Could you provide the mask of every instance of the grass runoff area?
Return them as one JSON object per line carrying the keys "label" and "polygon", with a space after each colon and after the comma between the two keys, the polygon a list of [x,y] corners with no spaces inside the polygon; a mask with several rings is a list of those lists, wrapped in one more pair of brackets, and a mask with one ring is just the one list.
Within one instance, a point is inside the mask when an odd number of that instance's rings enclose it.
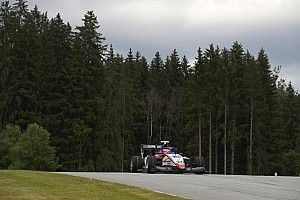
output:
{"label": "grass runoff area", "polygon": [[145,189],[118,184],[84,178],[65,175],[50,173],[46,172],[26,171],[0,170],[0,200],[37,200],[41,199],[58,200],[78,199],[82,200],[89,199],[103,199],[107,200],[114,199],[158,199],[162,200],[173,199],[182,199],[182,198],[166,195],[167,194],[156,193]]}

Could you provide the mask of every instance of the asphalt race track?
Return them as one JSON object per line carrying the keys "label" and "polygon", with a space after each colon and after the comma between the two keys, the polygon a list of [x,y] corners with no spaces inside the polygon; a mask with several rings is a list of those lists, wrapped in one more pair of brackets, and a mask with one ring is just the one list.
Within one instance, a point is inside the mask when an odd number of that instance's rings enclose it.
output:
{"label": "asphalt race track", "polygon": [[205,199],[214,200],[224,199],[233,200],[264,200],[268,199],[285,200],[300,200],[300,177],[266,176],[253,176],[231,175],[215,175],[175,174],[165,174],[125,173],[111,173],[89,172],[62,172],[60,173],[78,176],[85,177],[119,183],[146,188],[152,190],[197,200],[207,200]]}

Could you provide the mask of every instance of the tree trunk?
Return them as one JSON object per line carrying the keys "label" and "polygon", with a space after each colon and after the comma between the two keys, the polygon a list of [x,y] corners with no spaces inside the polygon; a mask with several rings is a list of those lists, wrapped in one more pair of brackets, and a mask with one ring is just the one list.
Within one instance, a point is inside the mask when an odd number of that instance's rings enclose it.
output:
{"label": "tree trunk", "polygon": [[148,105],[146,114],[147,128],[147,143],[149,144],[150,137],[150,133],[149,118],[150,113],[149,109],[150,110]]}
{"label": "tree trunk", "polygon": [[225,108],[224,113],[225,111],[224,116],[225,114],[224,123],[224,173],[226,176],[227,172],[227,103],[225,100]]}
{"label": "tree trunk", "polygon": [[5,121],[6,112],[4,111],[8,110],[6,108],[2,108],[1,112],[0,113],[1,113],[0,118],[0,131],[1,133],[4,128],[4,123],[6,120]]}
{"label": "tree trunk", "polygon": [[252,154],[253,148],[253,97],[251,100],[251,106],[250,121],[250,131],[249,146],[249,175],[252,175],[252,164],[253,152]]}
{"label": "tree trunk", "polygon": [[152,139],[153,133],[153,118],[152,114],[153,116],[152,108],[152,104],[151,102],[150,113],[150,131],[149,144],[150,144]]}
{"label": "tree trunk", "polygon": [[81,171],[82,165],[82,142],[80,138],[79,143],[79,160],[78,167],[78,171]]}
{"label": "tree trunk", "polygon": [[124,172],[124,161],[125,145],[125,125],[126,109],[126,94],[125,89],[124,87],[123,96],[123,115],[122,130],[122,149],[121,164],[121,171]]}
{"label": "tree trunk", "polygon": [[234,121],[234,128],[232,137],[231,148],[231,173],[233,176],[234,172],[234,167],[235,151],[235,137],[236,127],[235,127],[236,125]]}
{"label": "tree trunk", "polygon": [[159,143],[162,139],[162,133],[161,129],[162,131],[161,118],[159,121],[159,141],[160,139]]}
{"label": "tree trunk", "polygon": [[201,147],[202,139],[202,115],[201,106],[201,102],[200,100],[198,111],[198,118],[199,116],[198,121],[198,149],[199,147],[198,152],[200,158],[202,155],[202,145]]}
{"label": "tree trunk", "polygon": [[[208,105],[210,106],[209,109],[209,174],[213,173],[212,172],[212,124],[211,120],[212,116],[210,115],[212,115],[211,110],[211,105]],[[211,104],[211,102],[209,103]]]}
{"label": "tree trunk", "polygon": [[124,155],[125,147],[125,143],[124,138],[125,140],[124,133],[123,131],[122,140],[122,152],[121,167],[121,171],[124,172]]}
{"label": "tree trunk", "polygon": [[218,139],[217,130],[215,130],[215,174],[219,173],[218,172]]}
{"label": "tree trunk", "polygon": [[257,175],[260,175],[260,147],[257,152]]}
{"label": "tree trunk", "polygon": [[170,121],[169,123],[170,119],[169,120],[170,116],[170,108],[168,105],[167,116],[167,128],[165,137],[167,137],[163,139],[169,139],[170,129]]}

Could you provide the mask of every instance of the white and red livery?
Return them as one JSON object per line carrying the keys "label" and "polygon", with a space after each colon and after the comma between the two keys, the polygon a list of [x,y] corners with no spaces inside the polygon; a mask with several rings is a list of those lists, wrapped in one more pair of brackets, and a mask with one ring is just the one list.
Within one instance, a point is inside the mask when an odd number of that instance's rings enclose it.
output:
{"label": "white and red livery", "polygon": [[146,171],[147,173],[166,172],[179,172],[177,173],[193,172],[197,174],[201,174],[205,173],[204,160],[202,157],[194,157],[193,161],[189,158],[184,156],[180,153],[177,153],[177,149],[168,145],[169,141],[162,141],[163,145],[141,145],[141,156],[132,156],[130,166],[130,172],[137,172]]}

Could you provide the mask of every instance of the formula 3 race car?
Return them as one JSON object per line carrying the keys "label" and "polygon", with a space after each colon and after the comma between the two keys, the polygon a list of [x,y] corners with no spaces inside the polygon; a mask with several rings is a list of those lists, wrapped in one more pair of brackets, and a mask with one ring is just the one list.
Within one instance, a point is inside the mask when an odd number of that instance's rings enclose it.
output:
{"label": "formula 3 race car", "polygon": [[145,172],[149,173],[164,172],[182,173],[191,172],[197,174],[201,174],[205,173],[204,158],[202,157],[194,157],[192,160],[188,157],[183,156],[181,153],[177,153],[177,149],[168,145],[170,141],[162,141],[161,145],[156,145],[141,144],[141,156],[132,156],[130,164],[130,171],[134,173],[139,172]]}

